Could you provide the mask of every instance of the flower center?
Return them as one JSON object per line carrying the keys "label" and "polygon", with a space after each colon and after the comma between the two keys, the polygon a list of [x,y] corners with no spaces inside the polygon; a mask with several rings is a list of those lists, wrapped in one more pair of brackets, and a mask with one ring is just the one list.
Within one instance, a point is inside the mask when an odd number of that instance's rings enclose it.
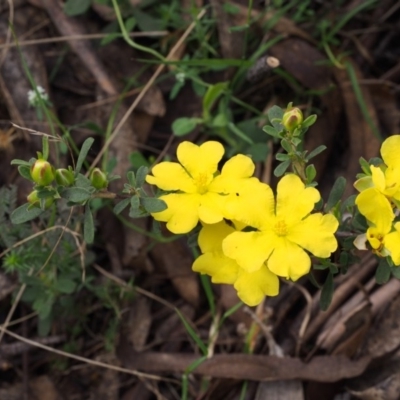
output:
{"label": "flower center", "polygon": [[205,173],[201,173],[195,177],[194,180],[194,184],[196,185],[198,193],[203,194],[204,194],[208,191],[208,187],[212,179],[212,175],[211,177],[210,174]]}
{"label": "flower center", "polygon": [[279,236],[283,236],[287,235],[287,227],[286,223],[282,220],[281,220],[277,222],[276,223],[273,229],[274,229],[274,232]]}

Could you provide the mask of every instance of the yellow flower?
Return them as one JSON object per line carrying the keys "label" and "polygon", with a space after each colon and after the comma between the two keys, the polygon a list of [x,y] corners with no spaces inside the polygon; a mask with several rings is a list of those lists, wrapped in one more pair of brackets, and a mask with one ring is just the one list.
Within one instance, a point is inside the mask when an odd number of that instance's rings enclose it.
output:
{"label": "yellow flower", "polygon": [[295,280],[309,272],[311,265],[310,257],[305,250],[306,250],[318,257],[326,258],[337,249],[337,242],[334,233],[338,227],[338,222],[333,215],[324,215],[320,213],[310,214],[315,204],[320,198],[319,192],[314,188],[306,187],[297,175],[289,174],[282,178],[277,187],[277,194],[276,207],[273,193],[269,186],[260,184],[260,190],[256,193],[258,205],[257,209],[258,217],[254,218],[254,210],[250,210],[250,217],[247,213],[248,210],[236,210],[235,219],[245,222],[251,219],[251,226],[258,230],[250,232],[234,232],[225,238],[223,242],[223,251],[225,255],[237,261],[240,267],[250,273],[258,271],[266,262],[270,271],[277,275]]}
{"label": "yellow flower", "polygon": [[357,180],[354,184],[355,188],[362,193],[357,196],[356,203],[359,208],[361,213],[369,220],[376,220],[375,216],[370,214],[380,212],[385,213],[386,218],[389,218],[391,214],[391,201],[398,205],[400,201],[400,135],[393,135],[386,139],[381,146],[381,155],[385,164],[380,167],[370,166],[371,172],[371,176],[367,176]]}
{"label": "yellow flower", "polygon": [[210,275],[213,283],[233,284],[238,293],[239,298],[245,303],[250,306],[258,305],[266,296],[274,296],[278,294],[279,290],[279,282],[278,277],[269,270],[264,263],[256,272],[248,272],[240,267],[236,261],[223,254],[222,247],[222,241],[237,229],[223,222],[212,225],[205,225],[200,232],[199,237],[199,246],[203,254],[196,259],[193,265],[193,270],[200,273]]}
{"label": "yellow flower", "polygon": [[177,234],[190,232],[197,224],[199,220],[208,224],[213,224],[221,221],[226,217],[225,206],[230,193],[234,196],[234,191],[244,181],[257,178],[250,178],[254,171],[254,165],[250,158],[243,155],[237,155],[225,163],[219,176],[218,165],[224,153],[224,148],[219,142],[209,141],[199,146],[189,142],[183,142],[178,146],[177,155],[179,163],[173,162],[163,162],[153,167],[152,172],[154,176],[148,175],[146,181],[157,186],[164,191],[173,191],[174,193],[167,194],[160,197],[169,206],[166,210],[151,214],[156,220],[167,222],[167,228],[172,232]]}

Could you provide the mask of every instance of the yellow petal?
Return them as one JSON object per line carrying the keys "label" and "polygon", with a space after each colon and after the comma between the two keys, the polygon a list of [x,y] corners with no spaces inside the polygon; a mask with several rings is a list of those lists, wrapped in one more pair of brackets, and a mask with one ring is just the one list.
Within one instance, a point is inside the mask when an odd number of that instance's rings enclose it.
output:
{"label": "yellow petal", "polygon": [[214,224],[221,221],[224,217],[224,205],[226,200],[224,196],[214,193],[209,192],[201,196],[200,200],[199,213],[199,217],[202,222],[209,224]]}
{"label": "yellow petal", "polygon": [[240,267],[249,272],[253,272],[258,270],[268,258],[273,250],[276,242],[276,235],[271,232],[234,232],[226,237],[223,241],[222,247],[225,255],[237,261]]}
{"label": "yellow petal", "polygon": [[384,237],[384,244],[387,250],[389,250],[393,262],[396,266],[400,265],[400,222],[398,222],[394,224],[395,231],[390,233]]}
{"label": "yellow petal", "polygon": [[187,141],[180,143],[177,149],[177,156],[179,161],[192,177],[196,177],[202,174],[214,174],[217,170],[219,161],[221,160],[224,153],[224,148],[221,143],[214,141],[208,141],[199,146]]}
{"label": "yellow petal", "polygon": [[391,167],[386,169],[385,174],[386,183],[385,192],[384,194],[388,196],[392,197],[397,200],[400,200],[400,168],[393,168]]}
{"label": "yellow petal", "polygon": [[307,253],[300,247],[296,244],[291,242],[284,237],[280,237],[272,254],[267,263],[268,268],[274,273],[279,276],[292,279],[294,281],[298,279],[309,272],[311,265],[311,260]]}
{"label": "yellow petal", "polygon": [[297,224],[291,227],[286,238],[302,247],[318,257],[325,258],[329,257],[337,248],[338,244],[334,235],[339,225],[337,220],[332,214],[324,215],[320,213],[310,215]]}
{"label": "yellow petal", "polygon": [[256,167],[250,157],[240,154],[233,157],[225,163],[221,171],[221,175],[225,177],[236,178],[247,178],[252,176]]}
{"label": "yellow petal", "polygon": [[382,247],[383,247],[383,243],[384,237],[385,235],[374,227],[371,227],[367,229],[366,236],[370,244],[373,249],[378,250]]}
{"label": "yellow petal", "polygon": [[354,183],[354,187],[360,192],[362,192],[362,191],[372,187],[374,186],[371,176],[366,176],[364,177],[359,179]]}
{"label": "yellow petal", "polygon": [[224,238],[235,231],[235,229],[224,222],[220,222],[215,224],[210,225],[208,224],[204,225],[199,234],[198,243],[202,253],[218,251],[222,251],[222,242]]}
{"label": "yellow petal", "polygon": [[390,231],[392,222],[394,218],[394,214],[392,208],[388,199],[380,192],[375,188],[369,188],[360,193],[356,198],[355,202],[361,214],[365,216],[367,220],[371,222],[376,226],[378,230],[385,234]]}
{"label": "yellow petal", "polygon": [[235,193],[229,195],[226,199],[225,207],[227,219],[236,220],[245,224],[261,230],[265,227],[270,226],[275,216],[275,202],[273,193],[271,188],[254,177],[249,179],[244,179],[240,184],[236,185]]}
{"label": "yellow petal", "polygon": [[279,292],[279,278],[274,274],[264,265],[259,270],[251,273],[241,270],[237,279],[234,286],[238,293],[239,298],[246,304],[250,306],[259,305],[265,296],[276,296]]}
{"label": "yellow petal", "polygon": [[162,221],[167,222],[167,229],[176,234],[189,233],[197,224],[199,219],[198,212],[200,201],[200,195],[196,194],[187,194],[184,193],[180,194],[170,194],[159,197],[166,202],[168,207],[166,210],[156,213],[152,213],[152,216],[158,221]]}
{"label": "yellow petal", "polygon": [[239,267],[237,263],[233,260],[227,257],[220,251],[216,251],[212,252],[208,252],[198,257],[194,262],[192,267],[193,271],[198,272],[204,274],[210,275],[213,283],[232,284],[236,281],[238,274]]}
{"label": "yellow petal", "polygon": [[154,176],[150,175],[147,175],[146,180],[149,183],[158,186],[160,189],[168,191],[181,190],[188,193],[193,193],[197,190],[192,180],[188,174],[180,164],[173,162],[161,162],[153,167],[152,172]]}
{"label": "yellow petal", "polygon": [[388,167],[393,167],[400,168],[400,156],[399,158],[400,150],[400,135],[393,135],[388,138],[382,143],[381,150],[382,159]]}
{"label": "yellow petal", "polygon": [[372,175],[371,175],[374,186],[382,193],[385,189],[386,185],[386,181],[384,172],[378,167],[371,165],[370,167]]}
{"label": "yellow petal", "polygon": [[286,223],[289,226],[301,220],[313,210],[315,203],[319,201],[320,195],[317,189],[311,187],[305,188],[304,184],[299,177],[293,174],[290,174],[283,177],[278,184],[277,189],[277,196],[276,215],[278,219],[283,219]]}

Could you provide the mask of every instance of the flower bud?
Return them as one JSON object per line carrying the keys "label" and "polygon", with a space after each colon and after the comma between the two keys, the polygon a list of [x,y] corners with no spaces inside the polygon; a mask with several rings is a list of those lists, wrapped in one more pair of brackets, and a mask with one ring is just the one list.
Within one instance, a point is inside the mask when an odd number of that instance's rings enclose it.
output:
{"label": "flower bud", "polygon": [[293,132],[296,128],[300,126],[303,121],[303,116],[302,111],[298,108],[294,107],[296,108],[291,108],[286,111],[283,116],[282,120],[282,124],[289,132]]}
{"label": "flower bud", "polygon": [[32,178],[35,183],[41,186],[46,186],[50,184],[54,179],[54,169],[49,162],[43,159],[37,159],[31,167],[30,173]]}
{"label": "flower bud", "polygon": [[[32,206],[40,208],[41,204],[40,206],[41,199],[38,196],[38,192],[35,190],[34,190],[27,196],[27,200]],[[52,197],[47,197],[45,200],[44,209],[47,209],[53,204],[54,200]]]}
{"label": "flower bud", "polygon": [[63,186],[67,187],[72,185],[74,182],[74,176],[73,172],[64,168],[60,168],[55,171],[55,178],[57,185]]}
{"label": "flower bud", "polygon": [[107,188],[108,184],[107,175],[98,168],[94,168],[90,175],[90,179],[92,186],[99,190],[99,189],[103,189]]}

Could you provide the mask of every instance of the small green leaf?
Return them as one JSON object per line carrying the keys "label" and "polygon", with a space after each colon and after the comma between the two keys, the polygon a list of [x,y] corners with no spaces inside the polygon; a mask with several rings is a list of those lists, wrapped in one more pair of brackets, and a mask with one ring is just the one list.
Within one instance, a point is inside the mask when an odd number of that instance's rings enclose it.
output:
{"label": "small green leaf", "polygon": [[31,163],[24,160],[18,159],[13,159],[10,164],[13,165],[21,165],[26,166],[30,168],[31,167]]}
{"label": "small green leaf", "polygon": [[26,165],[19,165],[18,167],[18,171],[21,176],[26,179],[30,181],[33,181],[30,171],[30,167]]}
{"label": "small green leaf", "polygon": [[11,222],[14,224],[18,224],[26,222],[31,220],[37,217],[45,211],[40,208],[36,207],[32,207],[31,204],[27,203],[23,205],[14,210],[11,215]]}
{"label": "small green leaf", "polygon": [[136,21],[135,17],[129,17],[125,22],[125,28],[127,32],[131,32],[135,26],[136,25]]}
{"label": "small green leaf", "polygon": [[85,207],[84,224],[84,238],[85,242],[89,244],[93,243],[94,239],[94,224],[92,211],[91,211],[89,203],[87,203]]}
{"label": "small green leaf", "polygon": [[360,157],[359,161],[361,168],[366,175],[371,175],[371,171],[370,166],[366,159],[365,159],[362,157]]}
{"label": "small green leaf", "polygon": [[283,161],[290,160],[290,156],[288,154],[284,153],[277,153],[275,157],[277,161]]}
{"label": "small green leaf", "polygon": [[224,92],[228,87],[228,82],[220,82],[216,84],[209,87],[203,98],[203,111],[205,119],[208,119],[209,114],[211,109],[215,102]]}
{"label": "small green leaf", "polygon": [[85,140],[81,148],[76,165],[75,172],[75,176],[77,176],[80,171],[88,153],[94,141],[94,139],[90,137]]}
{"label": "small green leaf", "polygon": [[134,218],[141,218],[149,215],[146,211],[142,210],[139,206],[139,208],[130,208],[129,217]]}
{"label": "small green leaf", "polygon": [[288,140],[284,139],[281,140],[281,145],[284,150],[288,153],[292,153],[293,151],[291,145]]}
{"label": "small green leaf", "polygon": [[67,0],[65,4],[64,5],[64,11],[66,15],[71,16],[75,16],[80,15],[84,13],[89,9],[91,2],[91,0]]}
{"label": "small green leaf", "polygon": [[291,164],[291,160],[290,159],[283,162],[276,167],[274,171],[274,175],[277,177],[279,177],[283,175],[286,171],[290,165]]}
{"label": "small green leaf", "polygon": [[268,134],[273,137],[280,138],[280,131],[279,131],[275,128],[274,127],[269,125],[265,125],[262,129],[264,129],[262,130]]}
{"label": "small green leaf", "polygon": [[312,164],[310,165],[308,165],[305,172],[306,172],[307,182],[310,183],[315,179],[317,173],[314,165]]}
{"label": "small green leaf", "polygon": [[343,177],[339,177],[335,182],[332,188],[327,202],[325,208],[325,212],[329,212],[339,201],[342,197],[344,193],[346,186],[346,179]]}
{"label": "small green leaf", "polygon": [[177,136],[183,136],[189,133],[195,129],[200,120],[197,118],[191,118],[183,117],[175,120],[172,125],[172,130],[174,135]]}
{"label": "small green leaf", "polygon": [[135,195],[130,198],[130,205],[131,209],[138,209],[140,206],[140,197]]}
{"label": "small green leaf", "polygon": [[333,277],[332,273],[329,273],[325,282],[322,289],[320,299],[320,307],[322,311],[326,311],[329,307],[331,303],[333,295],[334,290],[334,286]]}
{"label": "small green leaf", "polygon": [[71,294],[75,291],[77,286],[75,282],[69,278],[65,277],[59,277],[55,283],[55,289],[62,293],[67,294]]}
{"label": "small green leaf", "polygon": [[400,279],[400,267],[398,266],[393,266],[392,268],[391,266],[391,271],[393,276],[397,279]]}
{"label": "small green leaf", "polygon": [[390,278],[391,274],[391,270],[390,266],[387,261],[386,258],[382,258],[379,263],[375,274],[375,279],[378,284],[383,284],[388,282]]}
{"label": "small green leaf", "polygon": [[163,211],[167,209],[167,205],[163,200],[156,198],[146,197],[148,198],[145,197],[141,198],[141,204],[147,212],[152,213],[159,212]]}
{"label": "small green leaf", "polygon": [[245,149],[245,154],[249,154],[254,162],[264,162],[266,159],[268,155],[270,150],[268,144],[266,143],[254,143]]}
{"label": "small green leaf", "polygon": [[63,190],[60,194],[61,197],[67,200],[75,203],[79,203],[83,202],[87,200],[91,197],[91,192],[86,189],[77,187],[73,187],[71,188],[67,188]]}
{"label": "small green leaf", "polygon": [[267,113],[269,120],[273,127],[279,132],[283,131],[284,129],[283,124],[282,126],[281,122],[284,112],[281,108],[275,105],[268,110]]}
{"label": "small green leaf", "polygon": [[144,185],[146,176],[147,176],[149,172],[149,168],[145,166],[141,166],[136,173],[136,187],[141,187]]}
{"label": "small green leaf", "polygon": [[115,214],[119,214],[129,205],[131,200],[130,198],[125,198],[127,199],[124,199],[115,205],[113,210]]}
{"label": "small green leaf", "polygon": [[311,160],[313,158],[322,152],[327,148],[325,145],[321,145],[319,146],[309,153],[309,154],[306,158],[307,161]]}
{"label": "small green leaf", "polygon": [[302,128],[307,128],[314,124],[316,122],[317,118],[318,117],[314,114],[312,115],[311,115],[304,120],[301,125]]}

